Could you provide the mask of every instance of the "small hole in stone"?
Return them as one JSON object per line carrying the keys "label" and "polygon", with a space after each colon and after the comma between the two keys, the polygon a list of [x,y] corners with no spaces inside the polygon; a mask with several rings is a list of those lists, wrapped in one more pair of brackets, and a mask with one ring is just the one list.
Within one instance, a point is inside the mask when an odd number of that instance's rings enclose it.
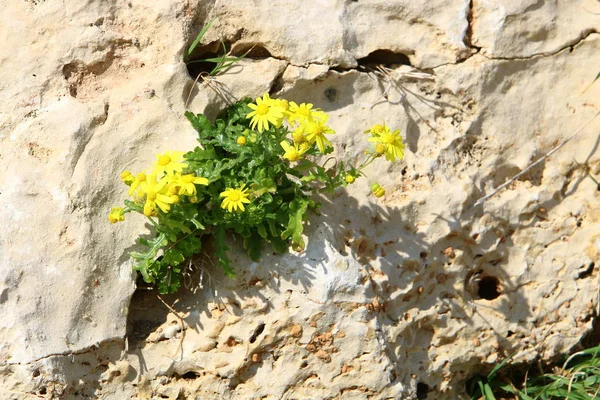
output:
{"label": "small hole in stone", "polygon": [[198,378],[199,376],[200,375],[193,371],[189,371],[180,376],[184,379],[189,380],[194,380]]}
{"label": "small hole in stone", "polygon": [[335,102],[338,94],[337,89],[330,87],[331,88],[327,88],[324,92],[325,97],[331,102]]}
{"label": "small hole in stone", "polygon": [[358,64],[363,66],[370,65],[411,65],[408,56],[399,52],[395,52],[388,50],[380,50],[382,49],[371,52],[368,56],[357,60]]}
{"label": "small hole in stone", "polygon": [[43,395],[47,394],[47,389],[44,385],[44,387],[41,387],[39,391],[40,396],[41,395]]}
{"label": "small hole in stone", "polygon": [[429,391],[429,386],[426,384],[422,382],[418,382],[417,385],[416,395],[417,399],[426,399]]}
{"label": "small hole in stone", "polygon": [[480,298],[488,300],[493,300],[500,296],[501,292],[500,291],[500,284],[499,280],[495,277],[491,276],[485,276],[479,281],[478,288],[477,292]]}
{"label": "small hole in stone", "polygon": [[514,332],[510,330],[507,332],[507,338],[509,338],[513,336],[514,334]]}
{"label": "small hole in stone", "polygon": [[300,367],[302,368],[306,368],[308,365],[308,364],[305,360],[301,365]]}
{"label": "small hole in stone", "polygon": [[254,343],[259,335],[263,333],[265,326],[265,324],[264,323],[260,323],[257,327],[254,332],[249,339],[250,343]]}
{"label": "small hole in stone", "polygon": [[32,376],[35,377],[39,376],[40,375],[40,371],[41,370],[37,369],[33,371]]}
{"label": "small hole in stone", "polygon": [[425,259],[427,258],[428,254],[426,251],[421,251],[420,254],[420,258]]}
{"label": "small hole in stone", "polygon": [[586,278],[592,274],[595,266],[595,265],[594,261],[587,266],[587,268],[583,269],[583,266],[582,266],[578,275],[578,279]]}

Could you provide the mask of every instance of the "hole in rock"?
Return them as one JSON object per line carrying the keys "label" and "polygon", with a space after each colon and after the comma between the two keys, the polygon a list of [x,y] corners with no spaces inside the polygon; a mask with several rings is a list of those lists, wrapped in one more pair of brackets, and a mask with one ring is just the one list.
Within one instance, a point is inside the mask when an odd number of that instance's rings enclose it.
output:
{"label": "hole in rock", "polygon": [[239,57],[244,56],[248,59],[262,59],[271,57],[271,53],[266,48],[260,44],[245,43],[232,46],[230,42],[224,42],[225,49],[221,42],[213,42],[206,45],[197,47],[186,62],[186,66],[189,74],[192,79],[196,79],[201,74],[210,74],[213,69],[218,65],[217,61],[203,61],[210,59],[217,59],[230,52],[227,56]]}
{"label": "hole in rock", "polygon": [[368,56],[357,60],[358,64],[362,66],[366,66],[385,65],[387,66],[396,64],[397,65],[411,65],[410,61],[407,55],[398,52],[394,52],[389,50],[380,50],[382,49],[371,52]]}
{"label": "hole in rock", "polygon": [[331,102],[335,102],[337,98],[338,94],[338,93],[337,89],[333,87],[328,87],[324,92],[325,97]]}
{"label": "hole in rock", "polygon": [[580,271],[578,275],[578,279],[582,279],[590,276],[593,272],[595,265],[594,261],[587,266],[587,268],[583,269],[583,265],[580,269]]}
{"label": "hole in rock", "polygon": [[426,399],[429,391],[429,386],[426,384],[422,382],[418,382],[417,385],[416,391],[416,395],[417,399]]}
{"label": "hole in rock", "polygon": [[197,373],[193,371],[189,371],[180,376],[184,379],[189,380],[193,380],[197,379],[200,375]]}
{"label": "hole in rock", "polygon": [[482,277],[478,284],[478,288],[477,293],[480,298],[488,300],[493,300],[500,296],[501,292],[500,287],[500,283],[497,277],[490,276]]}
{"label": "hole in rock", "polygon": [[254,343],[259,335],[263,333],[265,326],[265,324],[264,323],[260,323],[257,327],[254,332],[249,339],[250,343]]}

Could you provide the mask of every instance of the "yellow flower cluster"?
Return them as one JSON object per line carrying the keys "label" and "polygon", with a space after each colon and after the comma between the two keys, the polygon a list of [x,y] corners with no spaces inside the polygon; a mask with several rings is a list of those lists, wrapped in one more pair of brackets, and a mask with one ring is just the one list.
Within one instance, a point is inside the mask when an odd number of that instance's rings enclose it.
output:
{"label": "yellow flower cluster", "polygon": [[260,133],[269,129],[271,125],[280,128],[285,120],[292,131],[292,143],[282,140],[281,145],[285,152],[283,157],[291,161],[298,161],[310,149],[316,144],[320,152],[324,153],[326,149],[332,145],[325,135],[336,133],[327,124],[328,116],[325,112],[317,108],[313,108],[313,103],[303,103],[299,104],[282,99],[271,99],[266,92],[262,98],[256,98],[256,103],[248,104],[252,111],[245,117],[251,119],[250,123],[251,129],[257,129]]}
{"label": "yellow flower cluster", "polygon": [[[142,172],[134,176],[130,171],[125,171],[120,175],[123,182],[129,186],[128,194],[133,197],[135,202],[143,205],[143,213],[147,216],[156,216],[159,209],[164,213],[169,212],[172,204],[180,202],[180,196],[189,196],[191,202],[196,202],[195,197],[197,193],[196,185],[208,185],[208,179],[190,174],[183,174],[183,170],[188,166],[183,159],[183,152],[175,151],[169,151],[157,156],[157,160],[153,167],[152,171],[147,174]],[[119,214],[114,207],[109,216],[109,221],[113,223],[124,220],[122,208]]]}
{"label": "yellow flower cluster", "polygon": [[372,137],[367,141],[375,143],[374,154],[376,158],[385,154],[387,160],[392,162],[398,159],[403,159],[405,146],[399,130],[392,132],[390,130],[386,125],[375,124],[368,130],[364,133],[370,133]]}

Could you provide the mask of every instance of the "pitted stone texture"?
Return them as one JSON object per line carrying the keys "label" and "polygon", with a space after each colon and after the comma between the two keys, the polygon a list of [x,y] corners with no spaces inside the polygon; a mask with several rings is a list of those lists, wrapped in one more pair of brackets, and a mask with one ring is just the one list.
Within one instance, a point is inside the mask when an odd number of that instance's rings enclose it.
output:
{"label": "pitted stone texture", "polygon": [[[515,361],[548,360],[572,348],[591,327],[597,306],[597,266],[600,221],[596,185],[574,161],[587,164],[593,176],[600,174],[596,137],[600,122],[596,121],[564,148],[480,208],[471,205],[567,137],[599,110],[600,84],[589,87],[595,75],[588,66],[599,64],[599,34],[591,33],[563,52],[553,39],[540,48],[532,38],[530,51],[553,55],[500,60],[489,58],[514,56],[484,42],[483,2],[473,1],[471,42],[484,47],[481,55],[471,55],[466,46],[468,1],[422,5],[412,2],[336,2],[304,10],[283,2],[256,2],[254,7],[232,2],[112,2],[11,2],[3,9],[0,40],[15,46],[14,54],[0,53],[0,213],[6,220],[0,236],[1,390],[4,399],[32,396],[94,396],[108,399],[165,397],[170,398],[400,398],[414,396],[419,382],[429,385],[431,398],[454,398],[464,390],[464,379],[515,352]],[[401,130],[406,143],[406,159],[393,165],[379,159],[366,170],[371,180],[362,179],[324,203],[322,216],[311,216],[306,253],[266,257],[254,264],[234,249],[238,278],[229,281],[207,261],[202,288],[163,298],[185,318],[185,326],[150,292],[137,292],[126,319],[133,281],[127,256],[135,237],[146,230],[143,219],[128,215],[128,222],[111,227],[105,219],[110,206],[118,204],[126,192],[117,175],[123,170],[142,171],[161,151],[195,147],[195,133],[181,114],[187,109],[214,117],[229,101],[266,92],[300,102],[311,102],[329,112],[337,158],[352,163],[368,144],[363,131],[381,121]],[[275,57],[248,59],[221,77],[201,79],[194,85],[182,61],[183,50],[202,21],[220,16],[206,40],[233,39],[234,49],[260,43]],[[378,72],[363,70],[335,71],[330,66],[348,67],[377,49],[403,53],[418,67],[444,66],[426,70],[402,65]],[[369,195],[369,183],[376,180],[386,188],[386,196],[379,200]],[[277,17],[265,18],[268,4],[279,7]],[[126,326],[129,351],[121,357]],[[502,44],[504,31],[492,34]]]}
{"label": "pitted stone texture", "polygon": [[472,0],[472,30],[471,41],[473,45],[481,48],[482,54],[494,58],[522,58],[537,55],[550,55],[575,44],[592,32],[598,32],[600,25],[598,18],[599,7],[597,2],[593,0],[587,0],[576,2],[549,1],[537,0],[512,0],[499,2],[492,0]]}
{"label": "pitted stone texture", "polygon": [[420,3],[408,0],[388,1],[384,0],[364,1],[334,0],[311,3],[290,2],[285,0],[256,1],[251,6],[235,0],[218,1],[209,16],[219,18],[215,24],[216,30],[206,36],[208,41],[218,41],[221,36],[237,39],[237,47],[247,49],[256,44],[260,45],[277,58],[288,60],[295,65],[322,64],[347,68],[356,66],[358,60],[366,57],[373,52],[380,50],[403,54],[409,58],[412,64],[421,68],[430,68],[441,64],[455,62],[471,53],[464,43],[469,5],[467,0],[441,0],[429,1],[425,6]]}

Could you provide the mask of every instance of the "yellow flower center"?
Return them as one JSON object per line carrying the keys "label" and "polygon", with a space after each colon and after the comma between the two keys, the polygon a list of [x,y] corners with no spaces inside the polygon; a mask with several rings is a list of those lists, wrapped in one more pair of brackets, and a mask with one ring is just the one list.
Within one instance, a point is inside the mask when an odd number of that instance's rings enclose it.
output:
{"label": "yellow flower center", "polygon": [[375,146],[375,153],[379,155],[383,155],[381,154],[385,153],[385,146],[383,144],[379,143]]}
{"label": "yellow flower center", "polygon": [[324,132],[323,126],[319,125],[316,125],[313,130],[313,134],[317,136],[319,136],[323,135],[323,130]]}
{"label": "yellow flower center", "polygon": [[308,109],[305,107],[299,107],[296,112],[298,114],[302,116],[307,117],[309,114],[309,109]]}
{"label": "yellow flower center", "polygon": [[385,135],[382,137],[384,142],[388,144],[393,144],[395,141],[395,137],[392,135]]}
{"label": "yellow flower center", "polygon": [[258,115],[263,115],[267,114],[269,110],[269,106],[267,104],[261,103],[257,108],[256,112],[257,112]]}
{"label": "yellow flower center", "polygon": [[373,134],[377,135],[381,135],[384,131],[384,126],[377,124],[373,126],[371,130]]}
{"label": "yellow flower center", "polygon": [[168,165],[171,161],[171,159],[169,156],[165,155],[159,157],[158,162],[159,165],[164,166]]}
{"label": "yellow flower center", "polygon": [[293,161],[297,161],[300,159],[300,155],[298,151],[294,148],[295,149],[290,149],[287,154],[287,156],[288,160]]}
{"label": "yellow flower center", "polygon": [[230,201],[231,201],[235,202],[240,200],[241,198],[241,194],[237,191],[233,191],[235,192],[231,192],[228,197]]}
{"label": "yellow flower center", "polygon": [[292,138],[294,142],[299,143],[304,141],[304,134],[302,129],[296,129],[292,134]]}
{"label": "yellow flower center", "polygon": [[182,182],[187,184],[188,183],[192,183],[194,178],[194,176],[190,174],[186,174],[188,175],[183,175],[181,178]]}
{"label": "yellow flower center", "polygon": [[171,198],[172,199],[174,204],[175,204],[179,203],[180,199],[179,196],[175,195],[172,195]]}
{"label": "yellow flower center", "polygon": [[142,182],[146,181],[146,174],[144,173],[139,173],[136,178],[137,181]]}
{"label": "yellow flower center", "polygon": [[303,141],[300,145],[299,147],[301,152],[305,152],[309,150],[311,146],[309,142]]}
{"label": "yellow flower center", "polygon": [[152,202],[156,200],[157,194],[154,192],[148,192],[147,195],[147,199]]}

